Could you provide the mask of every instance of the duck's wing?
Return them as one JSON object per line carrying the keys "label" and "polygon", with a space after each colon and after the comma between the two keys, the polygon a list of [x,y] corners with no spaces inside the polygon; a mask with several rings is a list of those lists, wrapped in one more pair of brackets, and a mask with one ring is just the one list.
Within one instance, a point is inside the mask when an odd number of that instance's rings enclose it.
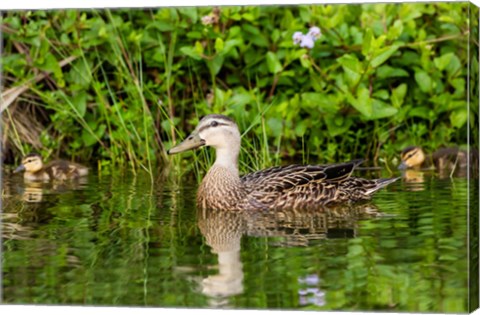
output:
{"label": "duck's wing", "polygon": [[44,169],[45,171],[52,180],[55,179],[63,179],[64,175],[68,173],[69,167],[68,162],[63,160],[54,160],[45,165]]}
{"label": "duck's wing", "polygon": [[47,164],[44,169],[47,173],[51,179],[61,179],[61,180],[77,178],[77,177],[86,175],[89,169],[82,165],[71,162],[64,160],[54,160]]}
{"label": "duck's wing", "polygon": [[279,193],[296,187],[306,185],[313,182],[339,182],[348,178],[356,166],[363,162],[362,160],[356,160],[344,163],[325,165],[293,165],[274,167],[252,173],[245,175],[241,178],[246,188],[249,192],[262,193],[270,193],[275,192]]}
{"label": "duck's wing", "polygon": [[439,149],[432,154],[432,159],[435,161],[441,159],[451,159],[455,160],[457,156],[460,151],[458,147],[445,147],[447,148],[443,148]]}

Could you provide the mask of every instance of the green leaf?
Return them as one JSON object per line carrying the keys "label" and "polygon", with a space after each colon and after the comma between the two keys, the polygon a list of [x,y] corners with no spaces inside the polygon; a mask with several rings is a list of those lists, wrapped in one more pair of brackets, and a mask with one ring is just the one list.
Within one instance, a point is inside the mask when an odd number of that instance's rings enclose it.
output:
{"label": "green leaf", "polygon": [[208,61],[208,66],[212,74],[212,75],[216,76],[222,67],[223,65],[224,60],[223,56],[219,55],[218,55],[213,58],[213,59]]}
{"label": "green leaf", "polygon": [[373,119],[379,119],[393,116],[393,115],[397,114],[398,110],[398,109],[387,104],[381,101],[376,99],[372,99],[372,115],[368,118]]}
{"label": "green leaf", "polygon": [[381,49],[376,52],[375,52],[374,56],[371,61],[370,64],[373,68],[375,68],[379,66],[383,63],[389,58],[398,50],[399,46],[398,45],[394,45],[392,46],[388,46]]}
{"label": "green leaf", "polygon": [[310,68],[311,66],[311,62],[309,58],[305,58],[302,56],[300,57],[299,58],[300,62],[303,68]]}
{"label": "green leaf", "polygon": [[63,78],[63,74],[58,61],[53,54],[49,53],[48,52],[44,60],[43,64],[39,65],[39,68],[46,71],[53,73],[54,75],[57,79],[61,79]]}
{"label": "green leaf", "polygon": [[253,101],[255,99],[249,93],[245,92],[241,93],[237,93],[232,96],[228,101],[229,107],[242,108],[244,108],[245,105]]}
{"label": "green leaf", "polygon": [[186,37],[190,39],[202,39],[203,36],[201,32],[197,31],[190,31],[186,33]]}
{"label": "green leaf", "polygon": [[407,85],[406,83],[402,83],[397,87],[392,90],[392,94],[391,98],[392,104],[393,106],[398,108],[399,107],[403,104],[404,100],[407,90]]}
{"label": "green leaf", "polygon": [[268,41],[267,37],[259,30],[259,28],[254,26],[250,24],[245,24],[241,26],[247,34],[244,34],[248,40],[252,43],[257,46],[264,47],[268,47],[269,42]]}
{"label": "green leaf", "polygon": [[412,108],[408,113],[410,116],[415,117],[423,118],[428,120],[429,118],[430,109],[428,107],[424,106],[417,106],[419,107]]}
{"label": "green leaf", "polygon": [[324,117],[325,124],[326,124],[329,135],[329,136],[334,137],[343,134],[348,131],[353,123],[353,120],[343,116],[339,115],[328,115]]}
{"label": "green leaf", "polygon": [[422,12],[423,6],[417,5],[402,5],[400,6],[399,7],[399,12],[398,14],[401,19],[405,22],[415,19],[422,16]]}
{"label": "green leaf", "polygon": [[201,42],[200,41],[196,41],[195,44],[195,49],[194,49],[196,54],[201,57],[202,56],[204,52],[204,48]]}
{"label": "green leaf", "polygon": [[82,132],[82,133],[81,137],[85,147],[88,147],[94,145],[97,141],[94,135],[93,135],[88,131],[85,128]]}
{"label": "green leaf", "polygon": [[382,65],[384,66],[381,66],[376,69],[376,73],[379,79],[383,79],[397,77],[407,77],[409,76],[408,72],[400,68],[396,68],[386,65]]}
{"label": "green leaf", "polygon": [[80,117],[84,117],[86,111],[87,97],[87,92],[85,91],[81,91],[74,95],[71,100],[73,105],[76,109]]}
{"label": "green leaf", "polygon": [[383,89],[375,91],[372,95],[373,97],[381,99],[386,100],[390,98],[390,95],[388,91]]}
{"label": "green leaf", "polygon": [[446,54],[445,54],[440,57],[434,59],[434,63],[438,70],[439,69],[441,71],[445,70],[446,68],[449,64],[454,54],[452,53],[448,53]]}
{"label": "green leaf", "polygon": [[278,136],[282,135],[283,127],[283,123],[280,119],[272,117],[273,118],[268,118],[267,123],[267,125],[269,129],[275,137],[280,137]]}
{"label": "green leaf", "polygon": [[365,117],[370,118],[372,114],[373,109],[372,106],[372,100],[370,99],[369,92],[366,88],[363,87],[358,90],[357,94],[357,98],[354,98],[348,91],[346,94],[347,101]]}
{"label": "green leaf", "polygon": [[242,40],[240,39],[232,39],[224,42],[224,44],[223,51],[220,53],[224,55],[229,53],[234,47],[242,45]]}
{"label": "green leaf", "polygon": [[348,69],[356,73],[361,74],[363,71],[362,65],[361,63],[355,55],[347,54],[346,54],[341,57],[337,58],[337,62],[341,64],[344,68]]}
{"label": "green leaf", "polygon": [[184,15],[191,19],[191,23],[194,24],[196,23],[198,19],[197,8],[193,7],[185,7],[179,9],[179,13],[182,15]]}
{"label": "green leaf", "polygon": [[426,93],[430,93],[432,90],[432,80],[430,76],[426,72],[422,70],[419,70],[415,72],[415,79],[422,92]]}
{"label": "green leaf", "polygon": [[367,88],[362,87],[358,90],[358,94],[357,98],[353,98],[348,92],[347,95],[347,101],[361,113],[365,118],[370,119],[379,119],[395,115],[398,111],[397,109],[389,105],[384,102],[370,97],[370,94]]}
{"label": "green leaf", "polygon": [[72,90],[80,90],[87,89],[93,79],[92,75],[91,64],[87,61],[80,60],[82,61],[76,61],[73,65],[69,72],[68,78],[67,79],[72,87]]}
{"label": "green leaf", "polygon": [[363,67],[361,63],[357,58],[355,55],[346,54],[341,57],[337,59],[337,62],[341,64],[344,71],[347,79],[351,85],[356,85],[360,79],[363,72]]}
{"label": "green leaf", "polygon": [[188,46],[183,46],[185,47],[180,48],[180,51],[184,54],[196,60],[201,60],[202,58],[200,54],[198,52],[196,48]]}
{"label": "green leaf", "polygon": [[268,69],[269,69],[269,72],[274,74],[279,72],[282,70],[282,66],[276,54],[270,51],[268,51],[266,56]]}
{"label": "green leaf", "polygon": [[154,21],[151,25],[160,31],[163,32],[171,31],[175,29],[175,28],[174,24],[167,20],[156,20],[158,21]]}
{"label": "green leaf", "polygon": [[371,45],[373,38],[373,33],[371,28],[367,28],[366,32],[365,33],[362,45],[362,54],[366,57],[368,57],[371,51]]}
{"label": "green leaf", "polygon": [[98,139],[102,138],[106,130],[106,125],[102,124],[97,127],[96,124],[89,124],[90,128],[94,130],[93,134],[87,129],[83,129],[81,137],[85,146],[88,147],[93,145],[97,143]]}
{"label": "green leaf", "polygon": [[246,20],[251,22],[251,21],[255,20],[255,16],[251,13],[244,13],[242,16],[242,18]]}
{"label": "green leaf", "polygon": [[455,92],[454,94],[459,96],[462,97],[464,96],[465,88],[466,88],[465,79],[463,78],[458,78],[451,80],[451,86],[455,88]]}
{"label": "green leaf", "polygon": [[454,111],[450,114],[450,121],[453,126],[457,128],[461,128],[467,121],[468,115],[467,109],[465,108],[461,108]]}
{"label": "green leaf", "polygon": [[295,135],[298,137],[303,137],[307,129],[307,124],[305,120],[303,120],[296,124],[295,129]]}
{"label": "green leaf", "polygon": [[329,113],[334,114],[338,112],[339,108],[338,102],[335,101],[332,96],[321,93],[310,92],[306,92],[301,94],[301,100],[302,108],[309,110],[319,111],[322,113]]}
{"label": "green leaf", "polygon": [[395,21],[392,26],[388,29],[387,38],[392,41],[396,40],[399,36],[400,37],[403,31],[403,24],[402,20],[395,20]]}
{"label": "green leaf", "polygon": [[105,133],[107,126],[105,124],[101,124],[101,126],[100,124],[95,132],[95,134],[96,134],[98,138],[102,138]]}
{"label": "green leaf", "polygon": [[215,45],[214,45],[216,53],[221,53],[223,51],[224,47],[224,43],[223,39],[222,39],[219,37],[217,37],[215,41]]}
{"label": "green leaf", "polygon": [[455,76],[460,74],[460,70],[462,67],[462,65],[460,59],[454,54],[453,54],[449,63],[445,68],[447,72],[450,76]]}

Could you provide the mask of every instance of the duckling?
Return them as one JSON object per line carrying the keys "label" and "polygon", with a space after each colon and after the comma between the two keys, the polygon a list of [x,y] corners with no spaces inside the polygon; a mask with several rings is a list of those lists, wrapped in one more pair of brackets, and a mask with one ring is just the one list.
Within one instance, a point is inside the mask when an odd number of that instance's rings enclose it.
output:
{"label": "duckling", "polygon": [[470,158],[472,162],[479,153],[475,154],[475,150],[471,150],[469,157],[468,151],[459,149],[458,147],[453,147],[441,148],[428,157],[420,146],[410,146],[401,151],[401,163],[398,167],[398,169],[429,169],[445,170],[464,169],[468,167],[468,159]]}
{"label": "duckling", "polygon": [[310,208],[335,203],[344,203],[369,200],[375,192],[393,182],[399,178],[379,179],[367,179],[352,177],[352,172],[361,162],[360,160],[328,165],[293,165],[273,167],[239,177],[238,158],[240,150],[240,134],[238,126],[233,119],[223,115],[212,114],[201,119],[195,130],[182,142],[168,151],[169,155],[205,146],[210,146],[216,149],[216,160],[202,181],[197,192],[197,203],[200,208],[207,209],[226,209],[235,210],[258,209],[291,209]]}
{"label": "duckling", "polygon": [[88,168],[82,165],[63,160],[56,160],[51,162],[46,165],[43,164],[42,157],[37,153],[30,153],[23,158],[21,165],[14,170],[14,174],[25,170],[24,179],[30,181],[48,181],[59,180],[61,181],[75,179],[88,175]]}

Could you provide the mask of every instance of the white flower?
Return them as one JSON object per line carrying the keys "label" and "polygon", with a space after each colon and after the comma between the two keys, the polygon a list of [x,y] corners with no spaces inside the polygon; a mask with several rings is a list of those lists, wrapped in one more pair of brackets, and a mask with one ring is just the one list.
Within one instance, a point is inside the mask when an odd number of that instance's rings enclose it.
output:
{"label": "white flower", "polygon": [[208,25],[213,24],[213,20],[212,16],[208,15],[207,16],[203,16],[201,19],[202,24],[204,25]]}
{"label": "white flower", "polygon": [[314,47],[314,40],[311,36],[305,35],[303,35],[300,43],[300,47],[311,49]]}
{"label": "white flower", "polygon": [[308,34],[307,32],[307,36],[308,36],[312,37],[314,41],[320,37],[321,35],[321,31],[319,27],[314,26],[310,28]]}
{"label": "white flower", "polygon": [[293,40],[294,44],[299,45],[304,35],[300,32],[295,32],[293,35]]}
{"label": "white flower", "polygon": [[319,27],[314,26],[309,29],[309,30],[307,34],[305,35],[301,32],[296,32],[294,33],[292,38],[295,45],[300,45],[300,47],[305,48],[311,49],[314,47],[314,43],[321,35],[321,31]]}

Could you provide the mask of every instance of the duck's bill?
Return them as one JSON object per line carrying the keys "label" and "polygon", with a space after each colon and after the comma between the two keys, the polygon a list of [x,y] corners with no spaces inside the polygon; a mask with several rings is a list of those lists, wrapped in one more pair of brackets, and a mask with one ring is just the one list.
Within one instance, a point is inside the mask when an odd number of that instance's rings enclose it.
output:
{"label": "duck's bill", "polygon": [[201,139],[199,135],[197,134],[192,134],[182,142],[174,147],[167,151],[169,155],[170,154],[174,154],[186,151],[195,149],[205,145],[205,140]]}
{"label": "duck's bill", "polygon": [[17,173],[25,170],[25,168],[23,164],[19,166],[13,171],[13,173]]}
{"label": "duck's bill", "polygon": [[401,163],[398,167],[399,170],[404,170],[408,168],[408,166],[403,162],[401,162]]}

